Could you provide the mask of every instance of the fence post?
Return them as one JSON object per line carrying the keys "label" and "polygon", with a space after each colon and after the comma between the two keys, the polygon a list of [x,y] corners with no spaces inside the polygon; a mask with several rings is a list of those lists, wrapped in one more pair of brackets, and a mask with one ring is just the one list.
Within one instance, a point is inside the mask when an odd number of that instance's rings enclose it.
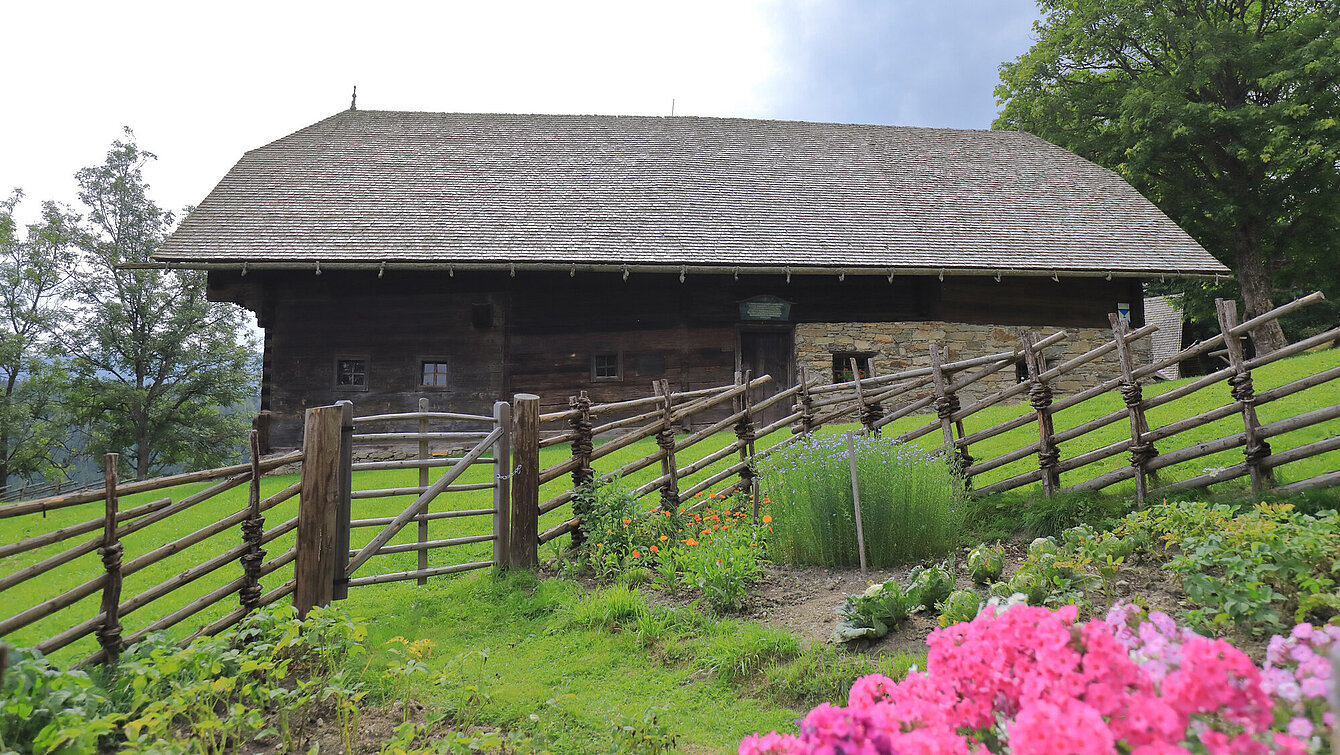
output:
{"label": "fence post", "polygon": [[962,438],[964,434],[961,420],[956,424],[953,419],[953,415],[960,410],[961,406],[957,395],[948,389],[948,384],[942,366],[942,358],[937,344],[930,344],[930,353],[933,383],[936,396],[933,405],[941,424],[943,441],[946,450],[955,449],[957,461],[966,491],[972,491],[972,479],[968,471],[974,460],[969,454],[966,446],[956,444],[954,434],[957,425],[958,437]]}
{"label": "fence post", "polygon": [[[851,358],[850,362],[855,382],[855,391],[857,399],[857,414],[858,420],[864,427],[867,434],[880,434],[880,429],[875,425],[883,415],[882,407],[878,401],[866,402],[862,385],[862,378],[856,358]],[[875,377],[873,358],[870,364],[870,375],[865,377]]]}
{"label": "fence post", "polygon": [[810,394],[808,377],[806,367],[800,366],[800,384],[799,399],[795,408],[800,412],[799,426],[792,426],[792,434],[809,434],[815,429],[813,400]]}
{"label": "fence post", "polygon": [[260,450],[261,446],[260,433],[254,429],[250,432],[249,441],[251,476],[248,503],[248,517],[240,524],[243,542],[247,549],[240,558],[245,583],[238,592],[241,605],[248,613],[258,608],[261,595],[260,576],[261,565],[266,554],[262,547],[262,541],[265,521],[260,510]]}
{"label": "fence post", "polygon": [[656,441],[661,453],[661,462],[662,476],[666,478],[660,490],[661,506],[662,511],[672,512],[679,506],[679,494],[677,474],[678,470],[674,452],[675,440],[673,428],[673,409],[668,380],[662,379],[653,383],[653,393],[660,396],[662,416],[660,429],[656,434]]}
{"label": "fence post", "polygon": [[1241,343],[1231,332],[1238,324],[1236,301],[1216,299],[1217,316],[1224,338],[1230,362],[1235,374],[1228,379],[1231,397],[1240,404],[1244,427],[1245,445],[1244,452],[1254,493],[1259,494],[1274,486],[1273,475],[1269,467],[1265,466],[1264,459],[1271,454],[1271,446],[1260,436],[1258,419],[1255,410],[1255,399],[1253,383],[1250,371],[1245,366]]}
{"label": "fence post", "polygon": [[752,415],[752,392],[748,387],[752,380],[752,370],[746,370],[743,374],[736,372],[737,385],[742,384],[746,386],[737,401],[737,411],[743,413],[733,428],[740,446],[739,455],[742,466],[739,475],[744,488],[749,491],[753,520],[757,523],[760,514],[756,475],[752,460],[755,454],[755,428]]}
{"label": "fence post", "polygon": [[118,499],[117,489],[119,454],[109,453],[104,457],[105,487],[105,513],[102,543],[98,551],[103,563],[107,579],[104,585],[101,603],[102,622],[96,633],[108,665],[114,665],[119,658],[122,642],[122,629],[119,619],[119,606],[122,587],[122,564],[123,546],[117,537]]}
{"label": "fence post", "polygon": [[352,439],[355,429],[353,421],[353,406],[351,401],[341,400],[335,404],[341,409],[339,462],[339,502],[336,520],[336,547],[334,565],[333,599],[342,600],[348,598],[348,582],[347,567],[350,561],[351,522],[352,516]]}
{"label": "fence post", "polygon": [[494,466],[494,522],[493,563],[495,570],[504,570],[508,565],[511,506],[510,501],[511,480],[513,471],[511,461],[511,447],[512,417],[510,404],[504,401],[497,401],[494,405],[494,425],[503,431],[493,447]]}
{"label": "fence post", "polygon": [[305,416],[302,469],[296,544],[294,605],[300,617],[305,617],[310,608],[328,605],[333,598],[338,566],[346,563],[348,558],[347,544],[343,555],[337,553],[339,546],[338,519],[341,512],[341,431],[344,419],[344,406],[325,406],[308,409]]}
{"label": "fence post", "polygon": [[521,393],[514,396],[513,407],[513,442],[514,465],[511,496],[512,514],[509,542],[511,567],[534,568],[538,562],[539,472],[539,396]]}
{"label": "fence post", "polygon": [[1135,470],[1136,494],[1137,507],[1141,508],[1145,506],[1148,489],[1148,477],[1154,473],[1147,472],[1147,465],[1158,453],[1153,443],[1144,440],[1144,436],[1149,432],[1142,394],[1142,386],[1134,376],[1134,360],[1127,342],[1127,336],[1130,330],[1128,322],[1115,313],[1110,313],[1109,318],[1115,339],[1116,349],[1122,373],[1122,381],[1118,388],[1128,409],[1131,438],[1129,463]]}
{"label": "fence post", "polygon": [[1029,331],[1020,331],[1020,338],[1030,381],[1029,401],[1035,411],[1039,432],[1039,447],[1038,454],[1039,466],[1042,471],[1042,484],[1045,497],[1052,497],[1059,488],[1059,449],[1054,441],[1054,426],[1049,408],[1053,399],[1052,392],[1047,382],[1040,377],[1046,371],[1045,356],[1034,347],[1036,336]]}
{"label": "fence post", "polygon": [[[421,546],[428,541],[428,521],[426,517],[428,505],[426,502],[417,515],[417,530],[418,542]],[[430,459],[430,451],[429,442],[425,439],[421,438],[418,443],[418,460],[423,461]],[[418,487],[427,488],[430,483],[430,477],[428,467],[421,466],[418,471]],[[418,552],[417,568],[421,571],[428,569],[428,550],[422,547]],[[427,417],[420,417],[418,421],[418,433],[423,434],[429,433],[430,425]],[[429,411],[430,402],[426,397],[421,397],[418,401],[418,411],[423,414]],[[416,583],[420,585],[427,585],[427,577],[420,577]]]}
{"label": "fence post", "polygon": [[[578,462],[571,474],[573,490],[579,492],[593,480],[594,474],[591,468],[591,457],[593,450],[592,421],[590,409],[591,402],[587,392],[583,390],[577,396],[569,397],[569,406],[577,412],[568,420],[574,436],[571,445],[571,455]],[[578,497],[573,500],[574,514],[578,517],[585,518],[588,513]],[[581,528],[577,528],[571,532],[571,542],[574,547],[581,545],[584,540]]]}

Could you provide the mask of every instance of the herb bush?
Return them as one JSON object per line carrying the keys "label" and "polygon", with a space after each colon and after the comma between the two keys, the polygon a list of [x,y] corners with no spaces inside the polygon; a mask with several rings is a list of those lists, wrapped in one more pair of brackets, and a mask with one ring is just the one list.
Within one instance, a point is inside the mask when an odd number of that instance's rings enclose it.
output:
{"label": "herb bush", "polygon": [[[941,556],[956,545],[963,516],[961,484],[949,461],[915,447],[876,436],[858,436],[855,445],[867,559],[872,569]],[[766,458],[760,466],[772,504],[773,531],[769,537],[769,555],[774,561],[797,565],[855,566],[859,561],[846,437],[816,435],[799,441]]]}

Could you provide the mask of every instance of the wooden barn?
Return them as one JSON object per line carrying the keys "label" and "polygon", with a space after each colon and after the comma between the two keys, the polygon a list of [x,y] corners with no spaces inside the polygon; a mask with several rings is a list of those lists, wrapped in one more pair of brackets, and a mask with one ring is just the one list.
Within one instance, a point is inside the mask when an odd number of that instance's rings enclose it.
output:
{"label": "wooden barn", "polygon": [[264,331],[262,408],[272,412],[271,440],[276,447],[298,443],[303,408],[350,398],[359,411],[410,410],[426,395],[435,409],[483,411],[495,400],[520,391],[538,393],[554,409],[579,389],[601,402],[649,394],[653,379],[684,389],[729,383],[738,368],[772,375],[780,386],[793,384],[800,367],[831,377],[854,357],[878,371],[924,362],[930,339],[946,344],[955,358],[1009,348],[1019,326],[1071,332],[1065,351],[1080,351],[1108,337],[1107,313],[1123,308],[1142,323],[1143,281],[1164,276],[1225,276],[1229,271],[1114,173],[1026,133],[711,118],[452,114],[366,111],[347,110],[245,154],[155,255],[166,265],[209,270],[210,296],[250,308]]}

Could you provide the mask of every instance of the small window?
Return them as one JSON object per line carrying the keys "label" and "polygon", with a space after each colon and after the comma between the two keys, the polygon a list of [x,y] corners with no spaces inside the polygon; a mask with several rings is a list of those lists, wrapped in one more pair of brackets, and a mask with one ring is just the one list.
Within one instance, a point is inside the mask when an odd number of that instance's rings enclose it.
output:
{"label": "small window", "polygon": [[617,353],[596,354],[592,358],[592,381],[622,381],[623,377],[622,372],[621,355]]}
{"label": "small window", "polygon": [[422,361],[421,366],[421,386],[425,387],[442,388],[448,388],[448,364],[443,361]]}
{"label": "small window", "polygon": [[855,376],[861,378],[870,377],[872,369],[873,352],[833,352],[832,357],[832,363],[834,382],[847,382],[854,379],[852,371],[851,360],[855,358],[859,375]]}
{"label": "small window", "polygon": [[336,388],[352,390],[367,390],[367,360],[362,358],[337,358],[336,363]]}

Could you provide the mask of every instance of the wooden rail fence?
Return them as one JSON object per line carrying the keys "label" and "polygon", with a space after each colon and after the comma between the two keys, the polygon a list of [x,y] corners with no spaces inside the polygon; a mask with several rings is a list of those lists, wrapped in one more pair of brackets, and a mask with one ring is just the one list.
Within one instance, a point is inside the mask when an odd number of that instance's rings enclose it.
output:
{"label": "wooden rail fence", "polygon": [[[797,384],[763,397],[774,378],[738,372],[732,385],[678,392],[661,379],[644,398],[595,405],[585,393],[570,397],[568,410],[541,415],[539,397],[525,393],[495,404],[492,416],[429,411],[425,399],[414,413],[355,416],[350,402],[307,410],[303,450],[261,459],[258,431],[251,432],[251,460],[244,464],[135,482],[118,481],[116,453],[107,455],[102,487],[0,506],[0,518],[25,522],[70,508],[101,505],[98,514],[0,545],[0,560],[28,555],[0,579],[0,594],[98,553],[99,574],[0,618],[0,638],[64,611],[85,610],[35,646],[48,654],[93,636],[98,648],[78,663],[115,661],[124,646],[178,624],[236,594],[237,607],[210,618],[187,639],[222,630],[258,608],[290,596],[300,613],[347,596],[351,587],[434,577],[479,569],[535,566],[538,547],[567,533],[580,543],[581,489],[656,467],[633,491],[638,498],[655,494],[656,508],[693,510],[707,504],[701,495],[744,492],[759,515],[758,461],[828,425],[858,423],[860,433],[882,434],[894,421],[925,412],[928,420],[896,436],[903,443],[936,436],[940,452],[954,458],[967,491],[980,496],[1040,483],[1045,496],[1065,490],[1097,490],[1133,479],[1138,503],[1153,495],[1247,477],[1256,493],[1340,484],[1340,470],[1278,487],[1273,473],[1280,466],[1340,449],[1340,432],[1276,453],[1268,440],[1281,434],[1340,418],[1340,404],[1320,406],[1274,422],[1261,422],[1256,408],[1340,378],[1340,366],[1257,392],[1251,370],[1340,338],[1339,327],[1263,356],[1247,358],[1240,340],[1255,327],[1321,299],[1313,294],[1241,323],[1232,302],[1218,302],[1221,334],[1151,364],[1137,365],[1130,345],[1157,330],[1153,325],[1135,329],[1113,314],[1111,341],[1052,366],[1043,351],[1067,337],[1021,332],[1013,350],[954,360],[938,345],[930,345],[929,366],[864,376],[852,363],[853,379],[823,385],[801,370]],[[248,484],[246,506],[127,559],[125,538],[159,523],[185,521],[180,515]],[[1222,369],[1146,399],[1143,383],[1161,369],[1222,347],[1229,363]],[[237,576],[126,633],[125,617],[236,562]],[[1215,409],[1152,427],[1148,411],[1222,383],[1231,401]],[[126,578],[177,553],[202,553],[190,567],[133,595],[123,595]],[[1056,379],[1108,355],[1115,355],[1116,375],[1070,395],[1054,396]],[[1162,481],[1160,469],[1234,448],[1243,448],[1242,462],[1177,481]],[[1118,394],[1122,408],[1058,431],[1056,414],[1108,393]],[[959,395],[986,377],[1023,363],[1027,378],[964,405]],[[1032,425],[1037,439],[983,461],[971,455],[984,441]],[[989,407],[1023,399],[1027,410],[1010,419],[969,433],[964,421]],[[1062,450],[1085,436],[1122,421],[1130,429],[1126,437],[1067,457]],[[1174,447],[1172,438],[1236,415],[1242,431]],[[416,470],[417,485],[356,489],[355,482],[383,470]],[[432,567],[429,552],[491,543],[491,555]],[[492,524],[477,534],[432,538],[432,522],[486,519]],[[412,458],[354,461],[354,447],[371,444],[415,448]],[[292,464],[300,468],[300,480],[263,497],[261,476]],[[612,454],[650,438],[655,450],[601,473],[596,466]],[[170,495],[124,507],[126,497],[208,482],[206,487],[174,501]],[[359,511],[369,500],[411,498],[395,516],[368,516]],[[978,487],[977,477],[1032,458],[1037,467]],[[415,568],[372,571],[376,557],[415,553]],[[1127,452],[1125,466],[1073,481],[1079,469]],[[297,497],[297,515],[267,529],[265,513]],[[239,543],[203,553],[202,545],[236,528]],[[491,505],[456,505],[462,493],[491,490]],[[542,469],[540,450],[565,443],[567,456]],[[292,565],[292,577],[266,590],[261,580]],[[292,532],[295,544],[270,557],[265,548]],[[786,415],[761,427],[758,419],[780,404],[789,409]],[[376,529],[362,546],[351,547],[352,532]],[[476,466],[488,469],[486,481],[466,481]],[[541,531],[539,519],[556,512],[561,520]],[[734,434],[724,446],[713,436]]]}

